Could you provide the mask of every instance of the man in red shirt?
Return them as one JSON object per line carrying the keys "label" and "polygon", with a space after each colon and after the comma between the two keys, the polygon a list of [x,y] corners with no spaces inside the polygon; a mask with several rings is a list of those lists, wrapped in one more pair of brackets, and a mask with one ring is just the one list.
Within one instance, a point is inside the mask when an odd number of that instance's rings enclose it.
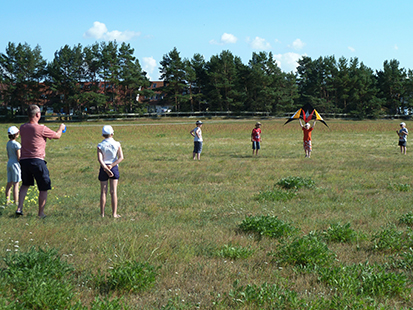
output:
{"label": "man in red shirt", "polygon": [[313,124],[310,129],[310,124],[308,123],[302,124],[301,119],[299,119],[300,124],[302,128],[304,136],[303,139],[303,144],[305,153],[305,157],[306,157],[310,158],[312,149],[311,137],[311,133],[315,126],[316,122],[315,120]]}
{"label": "man in red shirt", "polygon": [[39,218],[45,218],[44,209],[47,198],[47,191],[51,189],[51,183],[48,170],[46,164],[45,157],[46,139],[60,139],[62,132],[65,128],[65,124],[61,124],[56,132],[43,125],[38,124],[41,117],[41,113],[40,108],[36,105],[30,105],[28,109],[29,122],[20,126],[21,144],[21,156],[20,161],[22,176],[22,185],[19,194],[19,202],[16,214],[17,216],[23,215],[23,203],[29,187],[34,185],[34,179],[36,181],[39,192],[39,209],[38,214]]}

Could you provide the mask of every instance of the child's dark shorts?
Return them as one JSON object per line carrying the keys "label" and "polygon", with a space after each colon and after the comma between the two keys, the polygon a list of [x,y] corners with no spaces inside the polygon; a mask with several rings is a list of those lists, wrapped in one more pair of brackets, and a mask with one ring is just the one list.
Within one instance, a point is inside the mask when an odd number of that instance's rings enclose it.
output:
{"label": "child's dark shorts", "polygon": [[203,143],[199,141],[194,141],[194,148],[193,153],[201,153],[202,151],[202,145]]}
{"label": "child's dark shorts", "polygon": [[397,145],[401,146],[405,146],[404,147],[408,144],[407,143],[406,141],[400,141],[399,139],[399,144]]}
{"label": "child's dark shorts", "polygon": [[107,181],[110,179],[119,179],[120,176],[119,173],[118,165],[117,164],[114,168],[113,166],[111,170],[114,175],[113,177],[109,177],[109,176],[102,167],[100,167],[98,179],[100,180],[98,181]]}
{"label": "child's dark shorts", "polygon": [[22,175],[22,185],[27,186],[34,186],[34,180],[36,180],[37,186],[39,191],[47,191],[51,189],[51,181],[49,176],[49,172],[47,166],[46,167],[47,162],[41,159],[35,158],[28,159],[24,159],[20,160],[21,171]]}
{"label": "child's dark shorts", "polygon": [[258,141],[253,141],[252,144],[252,149],[255,150],[259,150],[260,148],[260,142]]}

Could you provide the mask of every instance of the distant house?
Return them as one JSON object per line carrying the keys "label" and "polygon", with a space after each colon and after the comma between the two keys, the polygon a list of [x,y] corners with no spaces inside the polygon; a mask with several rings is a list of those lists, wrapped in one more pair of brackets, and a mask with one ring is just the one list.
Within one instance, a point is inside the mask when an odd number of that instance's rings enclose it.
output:
{"label": "distant house", "polygon": [[171,112],[173,106],[166,106],[162,105],[162,99],[164,99],[164,96],[163,89],[166,85],[166,81],[151,81],[151,82],[150,86],[146,89],[150,89],[154,91],[154,95],[148,98],[146,97],[139,96],[138,100],[140,101],[138,102],[146,102],[148,105],[148,112],[165,113]]}

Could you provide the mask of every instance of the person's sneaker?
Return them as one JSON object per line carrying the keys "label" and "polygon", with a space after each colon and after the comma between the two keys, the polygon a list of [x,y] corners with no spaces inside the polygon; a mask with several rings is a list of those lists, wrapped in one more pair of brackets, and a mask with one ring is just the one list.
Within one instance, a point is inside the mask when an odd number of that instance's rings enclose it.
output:
{"label": "person's sneaker", "polygon": [[17,211],[15,212],[16,216],[23,216],[23,212],[21,211]]}

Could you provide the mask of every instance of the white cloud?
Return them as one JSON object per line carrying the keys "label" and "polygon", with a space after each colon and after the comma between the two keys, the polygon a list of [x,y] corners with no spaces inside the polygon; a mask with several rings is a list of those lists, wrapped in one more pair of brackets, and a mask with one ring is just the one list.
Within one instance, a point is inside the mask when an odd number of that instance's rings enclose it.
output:
{"label": "white cloud", "polygon": [[274,55],[274,59],[276,60],[278,66],[285,72],[291,72],[291,71],[295,72],[298,65],[298,60],[303,56],[305,56],[305,54],[301,54],[290,52],[287,53]]}
{"label": "white cloud", "polygon": [[255,37],[250,43],[248,38],[247,40],[250,44],[251,48],[255,49],[256,50],[267,50],[271,49],[271,44],[264,39],[265,38]]}
{"label": "white cloud", "polygon": [[221,42],[225,44],[231,43],[234,44],[236,43],[238,39],[233,35],[232,34],[224,33],[221,37]]}
{"label": "white cloud", "polygon": [[396,50],[400,49],[399,48],[397,44],[394,46],[395,51]]}
{"label": "white cloud", "polygon": [[237,42],[238,38],[233,35],[234,34],[224,33],[221,37],[220,41],[218,42],[215,40],[210,40],[209,42],[210,44],[219,45],[230,44],[234,44]]}
{"label": "white cloud", "polygon": [[292,44],[291,47],[296,50],[301,50],[305,45],[304,41],[303,43],[298,37]]}
{"label": "white cloud", "polygon": [[85,32],[83,36],[86,38],[101,39],[109,41],[113,41],[115,40],[119,42],[124,42],[130,40],[135,37],[140,35],[140,32],[126,31],[121,31],[115,30],[108,32],[108,30],[105,24],[97,21],[93,23],[93,27],[92,27]]}
{"label": "white cloud", "polygon": [[151,56],[152,57],[143,57],[143,67],[142,65],[143,70],[147,72],[147,77],[151,80],[155,69],[157,68],[157,63],[155,59]]}
{"label": "white cloud", "polygon": [[84,37],[87,38],[101,39],[104,35],[108,31],[106,25],[97,21],[96,20],[93,24],[93,27],[88,30],[84,33]]}
{"label": "white cloud", "polygon": [[355,48],[354,48],[350,46],[348,48],[351,52],[355,52]]}

